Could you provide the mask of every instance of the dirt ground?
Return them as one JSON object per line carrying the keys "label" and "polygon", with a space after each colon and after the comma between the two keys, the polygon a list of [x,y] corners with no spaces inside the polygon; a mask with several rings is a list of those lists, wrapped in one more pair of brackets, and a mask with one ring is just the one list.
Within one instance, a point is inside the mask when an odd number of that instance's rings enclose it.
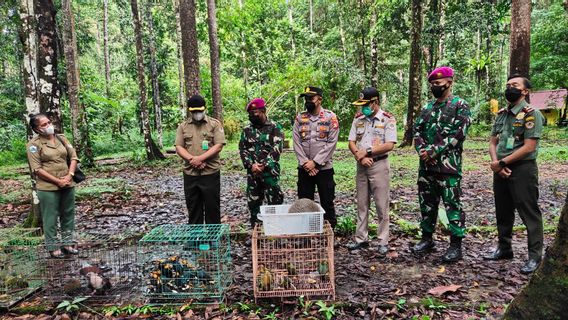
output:
{"label": "dirt ground", "polygon": [[[526,235],[524,231],[516,232],[513,242],[516,257],[511,261],[487,262],[482,259],[483,254],[491,250],[496,242],[496,232],[478,232],[468,235],[464,242],[465,255],[463,260],[454,264],[443,264],[440,259],[448,243],[448,236],[437,234],[437,250],[427,256],[415,256],[409,249],[417,239],[392,223],[391,228],[390,250],[386,257],[379,256],[374,242],[369,249],[350,252],[345,247],[350,238],[336,237],[338,245],[335,252],[336,286],[336,318],[341,319],[410,318],[416,315],[427,315],[431,318],[469,319],[498,317],[522,286],[527,283],[528,277],[518,272],[526,258]],[[181,173],[178,166],[159,167],[147,166],[129,170],[123,165],[105,165],[101,162],[101,169],[95,178],[120,178],[128,185],[128,193],[104,193],[98,198],[79,201],[77,205],[77,229],[83,231],[144,231],[163,223],[185,223],[186,214]],[[231,225],[233,234],[231,248],[235,272],[233,282],[227,293],[227,304],[253,302],[251,251],[242,232],[248,228],[248,214],[244,189],[246,181],[243,173],[227,172],[222,175],[222,221]],[[463,200],[469,226],[494,226],[494,213],[491,175],[485,170],[465,171],[462,184],[464,193]],[[556,165],[540,164],[540,204],[547,225],[554,227],[567,190],[568,164]],[[419,220],[416,186],[391,188],[392,211],[395,216],[415,223]],[[0,225],[11,226],[24,219],[30,206],[24,201],[16,203],[0,205]],[[271,309],[271,304],[279,308],[279,318],[301,317],[295,305],[273,300],[259,303]],[[354,207],[354,191],[337,193],[336,206],[339,217]],[[250,316],[246,311],[230,313],[208,309],[210,318],[220,317],[230,319]],[[2,191],[22,187],[22,183],[14,180],[2,180]],[[392,178],[417,174],[403,168],[392,170]],[[441,286],[453,286],[452,290],[436,295],[428,291]],[[296,195],[295,190],[285,190],[285,202],[292,202]],[[546,244],[550,243],[554,235],[551,231],[544,236]],[[192,315],[202,319],[206,314],[192,311]],[[15,316],[7,313],[4,317]]]}

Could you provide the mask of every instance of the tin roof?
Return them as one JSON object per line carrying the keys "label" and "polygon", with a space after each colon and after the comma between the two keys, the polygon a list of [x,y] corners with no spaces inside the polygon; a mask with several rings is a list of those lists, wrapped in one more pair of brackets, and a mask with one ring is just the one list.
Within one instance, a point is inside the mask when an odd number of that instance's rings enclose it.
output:
{"label": "tin roof", "polygon": [[547,109],[560,109],[564,107],[568,91],[567,89],[559,89],[555,90],[547,90],[532,92],[530,95],[530,105],[535,108],[540,110]]}

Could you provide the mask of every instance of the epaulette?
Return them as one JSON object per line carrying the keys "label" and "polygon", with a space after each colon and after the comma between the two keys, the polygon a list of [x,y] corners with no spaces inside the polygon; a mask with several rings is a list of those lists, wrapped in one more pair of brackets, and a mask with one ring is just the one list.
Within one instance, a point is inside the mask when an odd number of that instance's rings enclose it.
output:
{"label": "epaulette", "polygon": [[505,108],[502,108],[496,113],[501,114],[506,111],[507,111],[507,108],[503,107]]}
{"label": "epaulette", "polygon": [[391,118],[393,117],[392,113],[385,111],[383,111],[383,113],[387,118]]}
{"label": "epaulette", "polygon": [[526,112],[524,113],[527,114],[534,111],[535,109],[529,106],[527,107],[523,107],[522,112]]}

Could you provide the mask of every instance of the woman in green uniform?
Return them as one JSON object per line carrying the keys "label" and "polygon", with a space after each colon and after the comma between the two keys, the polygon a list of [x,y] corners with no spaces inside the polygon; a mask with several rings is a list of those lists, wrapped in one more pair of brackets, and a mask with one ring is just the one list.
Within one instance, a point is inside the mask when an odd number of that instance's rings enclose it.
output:
{"label": "woman in green uniform", "polygon": [[[47,115],[41,114],[30,115],[30,126],[37,135],[27,144],[27,154],[32,174],[36,182],[37,194],[43,222],[43,227],[47,249],[53,258],[62,258],[67,254],[78,254],[78,250],[74,248],[73,235],[75,227],[75,194],[73,178],[77,165],[78,159],[75,150],[63,134],[55,134],[53,125]],[[57,233],[59,224],[61,233],[61,240]]]}

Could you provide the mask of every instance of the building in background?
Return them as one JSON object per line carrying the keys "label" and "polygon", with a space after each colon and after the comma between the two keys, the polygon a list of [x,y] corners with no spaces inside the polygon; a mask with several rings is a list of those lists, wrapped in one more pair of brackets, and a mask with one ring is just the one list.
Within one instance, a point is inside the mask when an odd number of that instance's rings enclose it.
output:
{"label": "building in background", "polygon": [[568,124],[567,113],[567,103],[568,89],[558,89],[556,90],[545,90],[533,92],[530,95],[530,105],[536,109],[541,111],[546,120],[546,125],[556,125],[556,124],[564,126]]}

